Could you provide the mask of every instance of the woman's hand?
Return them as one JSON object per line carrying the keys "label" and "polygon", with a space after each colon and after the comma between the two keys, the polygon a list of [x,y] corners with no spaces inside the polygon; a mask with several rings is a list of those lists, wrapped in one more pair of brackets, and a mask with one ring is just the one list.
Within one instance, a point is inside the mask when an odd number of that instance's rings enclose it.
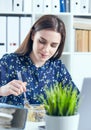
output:
{"label": "woman's hand", "polygon": [[26,91],[26,87],[27,83],[25,82],[23,82],[19,80],[12,80],[12,81],[5,85],[1,87],[0,88],[0,96],[7,96],[12,94],[16,96],[20,95],[21,94]]}

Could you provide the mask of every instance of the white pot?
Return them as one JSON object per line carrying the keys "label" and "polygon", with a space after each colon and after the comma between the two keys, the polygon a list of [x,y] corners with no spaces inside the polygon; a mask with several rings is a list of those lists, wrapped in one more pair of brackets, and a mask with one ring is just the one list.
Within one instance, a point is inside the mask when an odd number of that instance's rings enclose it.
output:
{"label": "white pot", "polygon": [[79,120],[79,114],[75,115],[69,116],[52,116],[46,115],[45,118],[46,126],[46,130],[78,130]]}

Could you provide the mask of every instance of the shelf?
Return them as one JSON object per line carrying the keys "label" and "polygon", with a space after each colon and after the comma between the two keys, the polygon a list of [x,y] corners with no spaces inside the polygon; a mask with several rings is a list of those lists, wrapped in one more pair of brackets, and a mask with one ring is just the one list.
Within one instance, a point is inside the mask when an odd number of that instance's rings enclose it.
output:
{"label": "shelf", "polygon": [[0,12],[0,16],[27,16],[25,17],[29,16],[32,17],[32,14],[25,12]]}
{"label": "shelf", "polygon": [[71,52],[63,52],[62,55],[71,55]]}
{"label": "shelf", "polygon": [[72,55],[89,55],[87,56],[91,55],[91,52],[73,52]]}
{"label": "shelf", "polygon": [[86,17],[91,16],[91,13],[85,13],[87,14],[81,13],[77,14],[73,14],[73,16],[80,17]]}
{"label": "shelf", "polygon": [[[3,24],[5,25],[2,29],[2,25],[0,26],[2,33],[1,31],[2,37],[0,38],[1,40],[3,36],[4,41],[0,41],[2,43],[8,44],[7,39],[7,37],[5,42],[5,37],[8,31],[4,32],[3,34],[4,29],[5,31],[5,27],[6,27],[6,31],[8,28],[5,26],[9,26],[8,25],[7,22],[9,17],[18,17],[19,31],[20,40],[19,41],[19,45],[27,33],[31,26],[39,17],[43,15],[48,14],[56,15],[63,20],[66,28],[66,37],[64,49],[63,53],[61,58],[64,63],[69,71],[75,82],[79,87],[81,87],[80,84],[82,82],[82,78],[86,76],[89,76],[90,73],[88,69],[86,71],[86,67],[90,69],[89,64],[91,64],[90,60],[91,56],[91,52],[76,52],[75,50],[76,45],[75,44],[75,30],[74,26],[75,18],[77,18],[81,17],[91,19],[91,6],[90,9],[89,13],[81,13],[81,11],[78,11],[77,8],[76,9],[77,6],[74,7],[74,2],[76,1],[69,1],[71,2],[70,7],[71,12],[56,12],[58,13],[51,11],[51,12],[47,10],[47,12],[41,11],[33,11],[33,3],[31,4],[28,3],[32,1],[33,0],[24,0],[25,2],[27,1],[26,5],[26,9],[24,11],[18,12],[13,12],[15,11],[9,12],[0,12],[0,16],[2,17],[4,15],[2,24]],[[82,21],[81,28],[82,26],[82,25],[85,21],[86,20],[82,20]],[[31,5],[32,5],[31,10],[29,5]],[[13,30],[17,29],[14,26]],[[77,13],[73,11],[77,11],[79,12]],[[27,9],[28,6],[29,12]],[[82,2],[80,0],[77,1],[80,2],[78,1]],[[10,20],[10,24],[11,26],[11,22]],[[38,2],[38,0],[37,0],[37,4]],[[44,10],[44,9],[45,8],[41,9]],[[24,24],[27,23],[27,25]],[[91,30],[91,28],[88,29]],[[1,46],[0,46],[1,48],[3,47]],[[26,20],[23,19],[25,18]],[[0,22],[2,21],[1,19]],[[90,21],[89,24],[91,23]],[[40,2],[39,4],[41,4]],[[13,23],[12,25],[14,25]],[[31,19],[28,19],[29,18]],[[5,24],[4,23],[5,21]]]}

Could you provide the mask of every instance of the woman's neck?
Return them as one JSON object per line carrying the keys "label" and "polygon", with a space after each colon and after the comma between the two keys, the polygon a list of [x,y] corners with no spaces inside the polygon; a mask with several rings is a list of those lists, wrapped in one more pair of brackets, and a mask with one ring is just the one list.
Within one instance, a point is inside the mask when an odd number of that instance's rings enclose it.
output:
{"label": "woman's neck", "polygon": [[37,60],[31,51],[30,55],[29,55],[32,61],[36,67],[40,67],[44,65],[45,63]]}

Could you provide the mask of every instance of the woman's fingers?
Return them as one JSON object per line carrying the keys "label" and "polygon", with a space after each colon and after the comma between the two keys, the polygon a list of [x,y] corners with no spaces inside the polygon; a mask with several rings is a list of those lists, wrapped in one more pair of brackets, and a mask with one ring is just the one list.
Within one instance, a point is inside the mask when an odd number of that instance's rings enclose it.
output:
{"label": "woman's fingers", "polygon": [[21,94],[19,89],[13,89],[16,87],[10,87],[8,91],[8,95],[14,94],[13,95],[17,96]]}
{"label": "woman's fingers", "polygon": [[26,84],[23,82],[18,80],[18,81],[15,80],[11,82],[12,89],[16,91],[20,90],[20,93],[24,92],[25,90],[26,92]]}
{"label": "woman's fingers", "polygon": [[13,80],[7,84],[6,85],[1,87],[0,90],[1,88],[1,95],[3,96],[7,96],[12,94],[16,96],[17,96],[21,94],[26,91],[26,87],[27,83],[25,82],[23,82],[19,80]]}

